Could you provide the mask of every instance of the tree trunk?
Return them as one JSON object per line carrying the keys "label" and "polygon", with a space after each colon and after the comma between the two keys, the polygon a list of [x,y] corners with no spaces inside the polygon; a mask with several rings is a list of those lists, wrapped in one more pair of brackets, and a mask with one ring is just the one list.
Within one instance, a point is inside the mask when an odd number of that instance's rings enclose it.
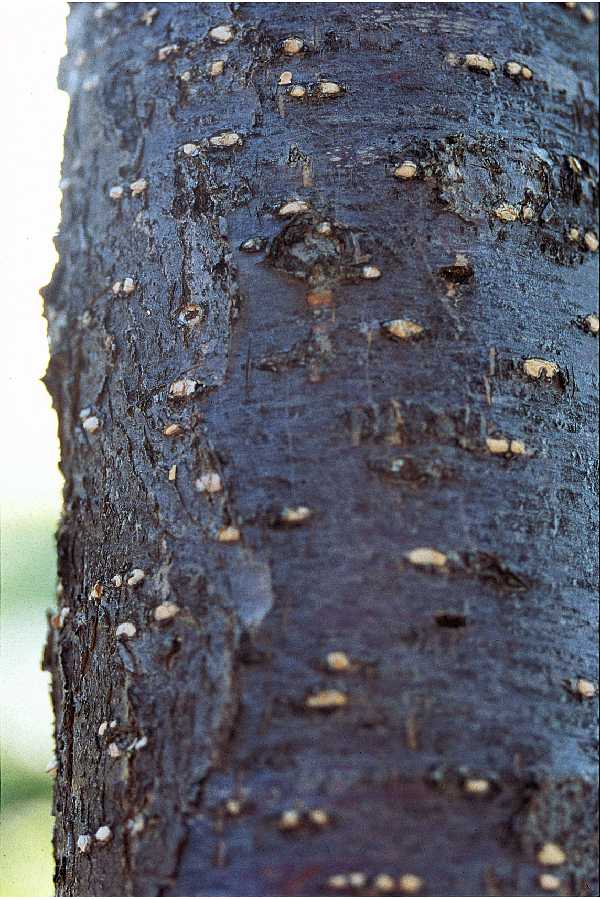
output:
{"label": "tree trunk", "polygon": [[65,491],[59,537],[59,612],[51,621],[45,664],[52,672],[56,730],[56,886],[60,895],[297,895],[398,893],[538,895],[549,889],[580,896],[595,893],[596,530],[597,176],[595,25],[589,8],[564,4],[78,4],[73,4],[61,81],[72,97],[65,149],[60,261],[45,296],[52,354],[46,381],[58,413]]}

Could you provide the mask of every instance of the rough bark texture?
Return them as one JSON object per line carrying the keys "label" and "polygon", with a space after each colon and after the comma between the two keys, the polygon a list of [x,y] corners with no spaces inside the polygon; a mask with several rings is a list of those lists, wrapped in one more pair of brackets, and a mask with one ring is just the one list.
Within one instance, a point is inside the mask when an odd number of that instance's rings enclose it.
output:
{"label": "rough bark texture", "polygon": [[[62,895],[315,895],[338,873],[365,873],[350,892],[376,893],[375,875],[413,873],[424,880],[420,893],[536,895],[541,871],[556,872],[564,894],[595,893],[595,698],[580,695],[577,678],[595,682],[597,340],[584,318],[597,310],[596,24],[565,4],[157,4],[74,4],[61,82],[71,95],[59,264],[45,295],[52,354],[47,380],[59,416],[65,496],[58,541],[63,628],[51,626],[45,660],[53,675],[58,770],[55,797],[56,890]],[[391,340],[381,322],[408,318],[424,328],[418,339]],[[545,870],[536,855],[548,840],[564,849],[565,864]],[[106,824],[113,838],[78,852],[76,840]],[[420,547],[437,549],[441,566],[414,565],[406,555]],[[532,356],[557,364],[554,373],[530,378],[522,364]],[[146,576],[137,586],[116,587],[110,579],[139,567]],[[326,689],[343,706],[315,710],[306,700]],[[211,494],[195,488],[198,478],[217,472],[223,489]],[[178,616],[159,624],[153,610],[167,600],[180,606]],[[302,506],[313,512],[302,524],[287,525],[282,510]],[[330,672],[326,654],[343,650],[350,667]],[[417,164],[413,179],[394,178],[394,168],[407,159]],[[491,452],[487,438],[522,441],[506,453]],[[280,815],[291,808],[301,813],[298,828],[281,829]],[[232,40],[220,46],[208,33],[219,24],[232,29]],[[209,140],[227,131],[241,136],[236,146],[216,147]],[[507,60],[528,65],[534,78],[505,74]],[[492,58],[493,72],[464,62],[470,52]],[[174,400],[169,386],[189,378],[192,395]],[[305,200],[307,209],[285,217],[277,212],[290,200]],[[239,529],[239,541],[217,540],[227,525]],[[303,40],[300,53],[285,55],[290,35]],[[494,210],[513,206],[517,219],[502,222]],[[289,70],[303,98],[278,81]],[[115,632],[126,621],[137,629],[128,640]],[[325,825],[309,818],[315,808],[329,813]],[[137,195],[128,185],[143,177],[148,187]],[[130,276],[133,293],[111,289]],[[225,60],[222,74],[208,74],[215,60]]]}

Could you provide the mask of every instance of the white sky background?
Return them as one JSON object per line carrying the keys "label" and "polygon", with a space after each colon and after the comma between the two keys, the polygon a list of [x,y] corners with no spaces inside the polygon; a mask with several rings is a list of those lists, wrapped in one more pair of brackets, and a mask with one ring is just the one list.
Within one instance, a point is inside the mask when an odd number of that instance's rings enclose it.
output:
{"label": "white sky background", "polygon": [[[56,87],[58,64],[65,51],[67,5],[59,0],[17,1],[3,5],[1,23],[3,41],[0,57],[0,121],[3,125],[0,146],[2,214],[0,218],[0,488],[3,547],[14,522],[44,516],[50,528],[60,509],[61,477],[58,470],[57,425],[50,398],[40,380],[47,366],[48,350],[39,288],[48,282],[57,258],[53,243],[60,217],[60,166],[68,97]],[[3,691],[0,724],[2,747],[25,765],[42,772],[51,753],[51,714],[48,699],[48,676],[40,671],[39,662],[46,629],[44,612],[20,614],[12,605],[10,614],[3,595],[0,666]],[[26,571],[30,556],[36,550],[25,543],[16,551]],[[49,596],[47,606],[53,606],[54,598]]]}
{"label": "white sky background", "polygon": [[59,188],[62,141],[68,105],[68,96],[56,86],[58,63],[64,51],[67,4],[56,0],[33,2],[21,0],[2,6],[2,53],[0,57],[0,106],[3,137],[0,143],[2,214],[0,221],[0,355],[2,439],[0,443],[2,515],[4,521],[36,512],[56,511],[59,507],[61,482],[57,467],[56,421],[49,396],[39,380],[44,373],[48,357],[45,326],[38,289],[49,281],[56,257],[52,239],[58,227],[60,195]]}

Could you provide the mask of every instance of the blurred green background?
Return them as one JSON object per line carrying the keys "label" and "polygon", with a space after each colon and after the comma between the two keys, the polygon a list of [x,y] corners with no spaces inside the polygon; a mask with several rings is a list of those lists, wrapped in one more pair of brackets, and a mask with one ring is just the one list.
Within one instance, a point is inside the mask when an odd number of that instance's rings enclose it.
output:
{"label": "blurred green background", "polygon": [[51,848],[51,781],[44,768],[52,756],[51,715],[48,699],[48,676],[41,672],[39,663],[45,632],[45,609],[51,605],[55,583],[55,557],[53,543],[54,519],[47,514],[33,514],[2,522],[2,610],[1,623],[3,700],[1,722],[1,749],[2,781],[0,834],[1,856],[0,893],[4,896],[49,896],[53,895]]}
{"label": "blurred green background", "polygon": [[58,227],[60,212],[60,162],[68,99],[56,86],[57,67],[65,49],[66,3],[22,1],[3,6],[2,23],[5,38],[0,59],[0,112],[4,135],[0,145],[0,163],[4,174],[2,195],[5,214],[0,222],[0,245],[2,249],[2,296],[0,306],[0,419],[4,428],[0,452],[1,511],[0,516],[0,677],[2,686],[0,716],[1,813],[0,824],[0,896],[53,896],[51,780],[44,770],[54,754],[48,676],[39,669],[46,630],[46,609],[55,607],[55,567],[54,534],[59,513],[61,481],[57,467],[58,454],[56,421],[49,398],[40,380],[47,366],[47,342],[38,289],[49,281],[56,257],[52,239]]}

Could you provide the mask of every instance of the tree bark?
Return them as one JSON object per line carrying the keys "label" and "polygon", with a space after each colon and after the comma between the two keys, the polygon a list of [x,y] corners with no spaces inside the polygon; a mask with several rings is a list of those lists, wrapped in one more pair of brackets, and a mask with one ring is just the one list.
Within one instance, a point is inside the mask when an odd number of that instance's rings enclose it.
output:
{"label": "tree bark", "polygon": [[540,874],[556,874],[563,894],[595,894],[597,382],[597,202],[598,180],[596,26],[585,7],[562,4],[123,4],[73,4],[60,84],[72,95],[65,149],[60,261],[44,294],[52,348],[46,382],[58,413],[65,490],[59,535],[59,614],[52,617],[44,663],[52,671],[56,732],[56,885],[59,895],[297,895],[399,893],[530,896],[543,893]]}

